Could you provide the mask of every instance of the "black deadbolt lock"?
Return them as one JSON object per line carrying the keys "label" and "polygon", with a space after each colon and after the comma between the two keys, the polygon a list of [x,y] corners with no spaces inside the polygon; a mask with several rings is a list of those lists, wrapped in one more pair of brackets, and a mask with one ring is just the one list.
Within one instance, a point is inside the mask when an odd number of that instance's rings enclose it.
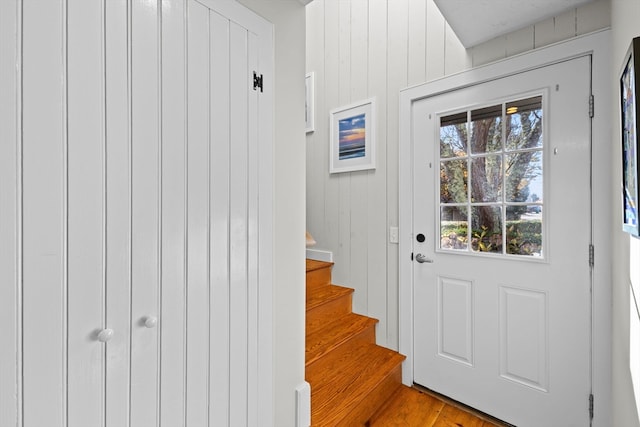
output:
{"label": "black deadbolt lock", "polygon": [[416,236],[417,241],[421,243],[425,241],[425,237],[424,234],[420,233]]}

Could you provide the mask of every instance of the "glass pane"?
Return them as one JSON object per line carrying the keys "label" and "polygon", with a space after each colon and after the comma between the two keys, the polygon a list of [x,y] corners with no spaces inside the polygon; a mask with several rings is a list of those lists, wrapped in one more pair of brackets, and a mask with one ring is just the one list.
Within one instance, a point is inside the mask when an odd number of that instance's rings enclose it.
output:
{"label": "glass pane", "polygon": [[472,224],[471,247],[473,251],[480,252],[502,253],[502,214],[500,206],[472,206]]}
{"label": "glass pane", "polygon": [[507,240],[507,253],[513,255],[542,256],[542,206],[538,205],[526,205],[524,206],[508,206],[506,209],[507,222],[506,220]]}
{"label": "glass pane", "polygon": [[467,155],[467,112],[443,117],[440,118],[440,158],[446,158],[461,157]]}
{"label": "glass pane", "polygon": [[497,105],[477,110],[471,111],[471,130],[472,134],[471,143],[471,150],[472,154],[480,154],[502,150],[502,105]]}
{"label": "glass pane", "polygon": [[543,198],[542,151],[530,151],[526,152],[515,153],[505,156],[505,200],[508,202],[541,202]]}
{"label": "glass pane", "polygon": [[542,96],[507,103],[506,108],[507,120],[506,135],[506,146],[507,150],[525,149],[542,147],[543,142],[542,133]]}
{"label": "glass pane", "polygon": [[440,245],[441,249],[447,249],[466,250],[468,245],[468,219],[466,207],[450,206],[441,206],[440,227],[441,232]]}
{"label": "glass pane", "polygon": [[496,202],[501,201],[502,179],[501,167],[502,163],[502,158],[500,155],[486,156],[471,159],[471,202]]}
{"label": "glass pane", "polygon": [[467,186],[468,173],[467,168],[467,160],[455,160],[440,161],[440,199],[441,203],[466,203],[468,199]]}

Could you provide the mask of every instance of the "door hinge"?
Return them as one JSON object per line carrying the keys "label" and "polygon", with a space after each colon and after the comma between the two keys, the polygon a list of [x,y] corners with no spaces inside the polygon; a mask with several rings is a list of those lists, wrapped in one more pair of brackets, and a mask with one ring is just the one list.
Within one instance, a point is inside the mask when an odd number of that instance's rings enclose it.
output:
{"label": "door hinge", "polygon": [[592,269],[594,266],[594,246],[595,245],[591,244],[589,246],[589,265]]}
{"label": "door hinge", "polygon": [[412,251],[411,256],[411,261],[415,260],[414,259],[414,255]]}
{"label": "door hinge", "polygon": [[594,398],[593,394],[590,394],[589,397],[589,415],[591,420],[593,420],[594,416]]}
{"label": "door hinge", "polygon": [[594,117],[594,95],[590,95],[589,100],[589,117],[592,118]]}
{"label": "door hinge", "polygon": [[261,93],[262,91],[263,93],[263,76],[262,74],[258,75],[254,70],[253,75],[253,90],[257,90],[259,88]]}

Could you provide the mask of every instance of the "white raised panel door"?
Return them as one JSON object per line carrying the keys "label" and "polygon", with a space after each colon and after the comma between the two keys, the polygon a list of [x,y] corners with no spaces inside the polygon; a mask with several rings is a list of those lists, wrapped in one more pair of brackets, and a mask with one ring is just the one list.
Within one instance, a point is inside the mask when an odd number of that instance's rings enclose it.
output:
{"label": "white raised panel door", "polygon": [[[568,61],[423,99],[414,104],[412,113],[414,169],[413,253],[423,255],[422,262],[413,262],[414,314],[414,381],[422,385],[518,426],[589,426],[591,304],[589,254],[591,222],[590,210],[590,122],[588,105],[590,90],[590,58],[585,56]],[[510,256],[447,248],[449,236],[440,236],[440,118],[511,100],[533,97],[542,96],[543,127],[541,160],[543,183],[538,191],[544,193],[542,213],[530,212],[542,218],[543,247],[542,256]],[[479,228],[471,234],[468,245],[476,244],[482,232]],[[422,243],[416,237],[420,232],[426,237]],[[472,180],[475,172],[471,166],[470,175]]]}

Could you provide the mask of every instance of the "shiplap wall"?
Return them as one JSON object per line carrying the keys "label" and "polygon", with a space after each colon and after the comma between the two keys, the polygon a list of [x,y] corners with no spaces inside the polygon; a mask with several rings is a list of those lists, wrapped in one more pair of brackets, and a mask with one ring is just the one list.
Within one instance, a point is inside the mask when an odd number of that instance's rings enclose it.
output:
{"label": "shiplap wall", "polygon": [[[333,252],[335,264],[333,271],[334,282],[355,288],[354,311],[380,319],[377,332],[377,342],[395,349],[398,345],[398,246],[388,240],[389,228],[398,225],[398,159],[398,96],[401,89],[610,26],[610,0],[599,0],[515,32],[498,37],[466,51],[432,0],[316,0],[307,6],[307,72],[315,72],[315,132],[307,134],[307,228],[318,242],[315,248]],[[329,113],[331,109],[374,96],[377,101],[377,166],[374,170],[329,175]]]}
{"label": "shiplap wall", "polygon": [[[611,425],[635,427],[640,427],[640,262],[640,240],[623,233],[619,221],[614,221],[608,231],[612,242],[612,327],[612,389],[611,398],[613,415]],[[612,76],[617,76],[632,38],[640,36],[640,29],[637,18],[640,14],[640,1],[613,0],[612,5],[612,53],[611,70]],[[611,183],[609,205],[613,208],[612,218],[622,218],[622,205],[620,201],[620,182],[615,178]],[[611,142],[622,140],[620,129],[617,125],[619,118],[619,98],[612,95],[609,109],[612,117]],[[613,177],[622,177],[621,152],[620,144],[612,143],[612,165],[611,169]],[[611,89],[615,95],[619,89],[617,80],[612,78]]]}

